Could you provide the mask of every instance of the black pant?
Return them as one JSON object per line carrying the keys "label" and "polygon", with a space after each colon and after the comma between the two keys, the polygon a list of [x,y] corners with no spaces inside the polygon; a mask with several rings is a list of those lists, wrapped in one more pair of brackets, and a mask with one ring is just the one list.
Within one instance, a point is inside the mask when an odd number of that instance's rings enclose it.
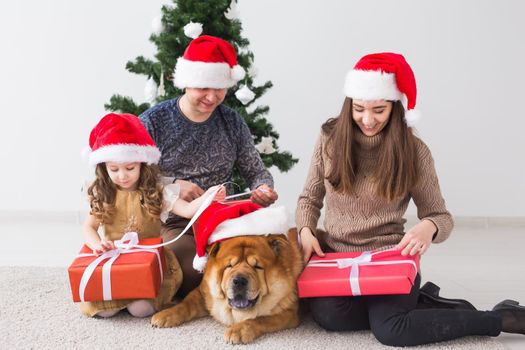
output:
{"label": "black pant", "polygon": [[314,319],[324,329],[332,331],[346,331],[370,329],[374,335],[382,344],[392,346],[411,346],[449,340],[470,335],[481,335],[498,336],[501,330],[501,317],[494,312],[488,311],[457,310],[449,309],[416,309],[419,294],[420,278],[419,273],[409,295],[389,295],[346,297],[326,297],[309,299],[310,308]]}

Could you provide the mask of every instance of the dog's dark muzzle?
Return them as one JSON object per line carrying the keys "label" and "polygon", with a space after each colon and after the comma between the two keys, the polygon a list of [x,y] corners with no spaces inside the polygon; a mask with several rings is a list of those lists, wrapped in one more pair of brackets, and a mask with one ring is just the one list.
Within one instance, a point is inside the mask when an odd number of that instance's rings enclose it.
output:
{"label": "dog's dark muzzle", "polygon": [[238,275],[232,280],[231,285],[231,289],[233,292],[234,297],[228,299],[230,307],[237,309],[245,309],[253,307],[256,304],[258,296],[250,300],[247,295],[248,287],[248,279],[242,275]]}

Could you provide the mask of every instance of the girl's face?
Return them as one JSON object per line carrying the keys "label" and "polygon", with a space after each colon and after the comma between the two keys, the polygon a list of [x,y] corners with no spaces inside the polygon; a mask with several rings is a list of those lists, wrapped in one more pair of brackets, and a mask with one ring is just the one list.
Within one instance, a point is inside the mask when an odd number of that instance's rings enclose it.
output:
{"label": "girl's face", "polygon": [[370,137],[379,134],[388,123],[393,106],[393,103],[385,100],[368,101],[362,100],[353,100],[352,107],[352,118],[359,127],[363,134]]}
{"label": "girl's face", "polygon": [[125,190],[133,190],[137,189],[141,166],[140,162],[126,163],[106,162],[106,168],[110,178],[114,184]]}

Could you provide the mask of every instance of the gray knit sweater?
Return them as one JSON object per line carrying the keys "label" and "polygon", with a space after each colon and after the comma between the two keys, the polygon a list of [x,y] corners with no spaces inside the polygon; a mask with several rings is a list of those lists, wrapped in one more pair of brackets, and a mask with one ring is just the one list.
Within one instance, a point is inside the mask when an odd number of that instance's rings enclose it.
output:
{"label": "gray knit sweater", "polygon": [[187,180],[198,185],[203,189],[232,180],[233,167],[238,167],[241,175],[252,189],[262,184],[266,184],[273,187],[273,179],[270,173],[266,170],[259,154],[255,148],[251,134],[244,120],[233,110],[223,105],[219,106],[205,122],[198,123],[190,120],[183,114],[178,105],[179,97],[158,104],[143,113],[139,118],[161,151],[161,158],[159,162],[160,169],[164,176]]}
{"label": "gray knit sweater", "polygon": [[410,199],[413,199],[417,209],[417,214],[420,219],[429,219],[435,224],[438,230],[433,242],[438,243],[448,238],[453,227],[452,217],[445,207],[445,203],[441,194],[432,156],[428,148],[420,139],[416,138],[420,176],[418,183],[407,195],[389,202],[376,194],[375,186],[370,180],[377,158],[377,149],[381,147],[382,133],[370,138],[359,132],[356,133],[356,141],[360,144],[359,167],[353,195],[339,194],[325,178],[325,170],[329,169],[330,161],[324,154],[327,137],[322,131],[314,150],[308,176],[302,193],[299,198],[296,214],[296,222],[299,230],[303,227],[309,227],[315,233],[324,198],[326,203],[324,227],[327,232],[326,243],[333,250],[342,252],[371,250],[395,245],[400,241],[404,233],[404,215]]}

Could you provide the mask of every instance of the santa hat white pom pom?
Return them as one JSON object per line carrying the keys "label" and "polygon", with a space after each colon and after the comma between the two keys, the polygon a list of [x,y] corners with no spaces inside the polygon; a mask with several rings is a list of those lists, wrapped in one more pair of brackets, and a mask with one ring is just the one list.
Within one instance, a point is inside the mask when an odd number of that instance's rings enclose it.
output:
{"label": "santa hat white pom pom", "polygon": [[194,39],[200,36],[203,30],[203,27],[201,23],[195,22],[191,22],[191,21],[186,25],[185,25],[183,29],[186,36],[191,38]]}
{"label": "santa hat white pom pom", "polygon": [[207,263],[207,259],[208,260],[206,255],[201,257],[200,257],[196,254],[193,261],[193,268],[196,270],[202,273]]}
{"label": "santa hat white pom pom", "polygon": [[237,64],[237,65],[234,66],[231,71],[231,76],[233,80],[237,81],[242,80],[245,76],[245,71],[242,66],[241,66]]}
{"label": "santa hat white pom pom", "polygon": [[408,127],[412,127],[416,125],[421,116],[420,112],[416,110],[412,109],[405,112],[405,120]]}

